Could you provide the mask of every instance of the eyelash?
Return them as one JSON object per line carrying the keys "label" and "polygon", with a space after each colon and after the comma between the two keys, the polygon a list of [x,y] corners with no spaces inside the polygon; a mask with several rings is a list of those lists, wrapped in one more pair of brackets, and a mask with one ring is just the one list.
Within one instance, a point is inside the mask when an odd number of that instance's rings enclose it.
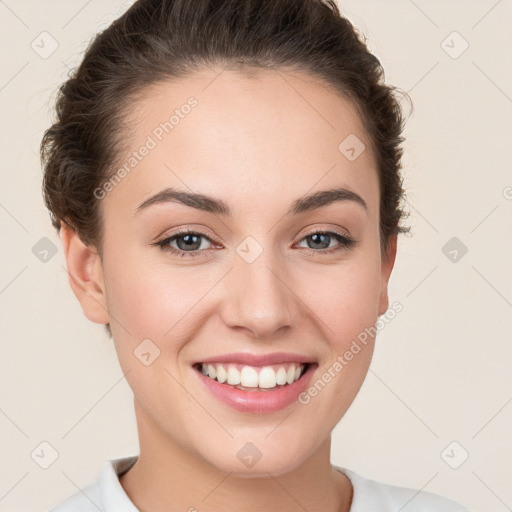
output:
{"label": "eyelash", "polygon": [[[213,249],[208,249],[189,251],[185,251],[172,247],[168,244],[178,238],[188,235],[198,235],[213,243],[214,243],[208,236],[203,233],[187,230],[183,230],[152,244],[161,248],[162,251],[168,252],[179,257],[199,257],[207,255]],[[340,244],[330,249],[317,249],[304,248],[308,254],[316,256],[320,253],[323,254],[331,254],[336,252],[353,248],[357,243],[357,241],[353,239],[334,231],[327,231],[317,230],[304,235],[299,242],[315,234],[326,235],[334,235],[334,237]]]}

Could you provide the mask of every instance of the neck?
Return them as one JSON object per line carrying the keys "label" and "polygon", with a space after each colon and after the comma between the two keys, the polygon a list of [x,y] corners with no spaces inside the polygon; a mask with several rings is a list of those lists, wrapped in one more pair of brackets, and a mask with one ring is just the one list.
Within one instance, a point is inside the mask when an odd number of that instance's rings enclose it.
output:
{"label": "neck", "polygon": [[276,477],[267,472],[268,477],[240,477],[220,470],[167,435],[138,407],[135,401],[140,445],[140,454],[134,466],[119,479],[126,493],[138,509],[150,512],[169,512],[198,509],[202,512],[221,512],[233,510],[234,505],[238,512],[250,512],[263,509],[269,512],[302,512],[306,510],[321,510],[327,512],[349,512],[353,491],[351,483],[345,475],[332,467],[330,461],[330,437],[324,440],[314,453],[299,466],[286,473]]}

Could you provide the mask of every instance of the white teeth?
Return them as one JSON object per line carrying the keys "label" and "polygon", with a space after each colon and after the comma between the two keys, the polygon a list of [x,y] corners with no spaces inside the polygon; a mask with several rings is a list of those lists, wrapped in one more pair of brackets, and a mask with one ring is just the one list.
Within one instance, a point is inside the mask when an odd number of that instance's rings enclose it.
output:
{"label": "white teeth", "polygon": [[295,378],[295,369],[294,365],[291,365],[287,372],[286,380],[288,384],[294,383],[293,382]]}
{"label": "white teeth", "polygon": [[263,367],[259,374],[259,387],[267,389],[268,388],[274,388],[276,385],[276,372],[270,367]]}
{"label": "white teeth", "polygon": [[276,384],[279,385],[283,385],[287,383],[287,375],[286,370],[282,367],[281,367],[276,374]]}
{"label": "white teeth", "polygon": [[222,365],[217,365],[216,371],[217,373],[217,377],[216,375],[217,380],[221,383],[223,383],[227,380],[228,376],[227,372],[226,371]]}
{"label": "white teeth", "polygon": [[204,375],[216,380],[221,383],[226,383],[230,385],[246,388],[251,388],[270,389],[292,383],[299,379],[304,368],[305,364],[292,363],[289,365],[280,366],[276,372],[273,366],[255,367],[244,365],[240,371],[234,364],[225,365],[216,363],[210,364],[200,364],[201,371]]}
{"label": "white teeth", "polygon": [[209,364],[207,367],[208,368],[208,372],[209,376],[213,379],[215,379],[216,375],[216,368],[212,365]]}
{"label": "white teeth", "polygon": [[258,372],[253,368],[249,366],[244,366],[240,374],[240,382],[242,386],[247,387],[258,387],[258,383],[259,381],[258,376]]}
{"label": "white teeth", "polygon": [[[240,384],[241,380],[240,372],[233,366],[228,366],[227,379],[227,383],[231,385],[236,385]],[[210,375],[208,375],[212,378],[215,378]]]}

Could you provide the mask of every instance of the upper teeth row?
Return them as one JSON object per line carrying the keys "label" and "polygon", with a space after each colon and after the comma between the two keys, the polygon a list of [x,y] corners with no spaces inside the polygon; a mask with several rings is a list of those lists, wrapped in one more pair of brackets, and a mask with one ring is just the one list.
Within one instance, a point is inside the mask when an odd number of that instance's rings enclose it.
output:
{"label": "upper teeth row", "polygon": [[293,363],[289,365],[288,370],[281,366],[276,372],[272,366],[259,367],[243,366],[241,371],[234,365],[230,364],[226,365],[214,363],[212,364],[201,364],[201,370],[203,374],[222,383],[226,382],[231,385],[240,385],[247,387],[274,388],[277,385],[291,384],[298,380],[304,368],[304,364]]}

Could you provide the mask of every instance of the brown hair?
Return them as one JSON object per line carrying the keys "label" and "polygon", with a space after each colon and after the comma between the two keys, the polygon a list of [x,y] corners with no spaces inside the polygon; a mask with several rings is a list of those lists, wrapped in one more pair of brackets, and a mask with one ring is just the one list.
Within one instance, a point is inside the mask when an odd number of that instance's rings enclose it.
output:
{"label": "brown hair", "polygon": [[57,120],[44,134],[40,147],[41,159],[44,167],[43,194],[54,227],[59,231],[62,221],[71,226],[86,244],[95,247],[102,253],[103,225],[95,190],[113,176],[116,159],[126,148],[127,127],[123,127],[123,120],[131,102],[148,86],[212,66],[229,66],[240,71],[255,68],[286,68],[304,72],[321,79],[349,99],[358,110],[369,137],[378,168],[380,191],[380,235],[383,254],[387,251],[391,235],[410,230],[399,225],[401,218],[405,216],[400,204],[405,194],[402,188],[401,165],[404,119],[395,92],[404,92],[384,83],[384,72],[378,59],[367,49],[366,44],[351,23],[341,14],[334,0],[138,0],[121,16],[91,40],[81,63],[59,89],[56,101]]}

